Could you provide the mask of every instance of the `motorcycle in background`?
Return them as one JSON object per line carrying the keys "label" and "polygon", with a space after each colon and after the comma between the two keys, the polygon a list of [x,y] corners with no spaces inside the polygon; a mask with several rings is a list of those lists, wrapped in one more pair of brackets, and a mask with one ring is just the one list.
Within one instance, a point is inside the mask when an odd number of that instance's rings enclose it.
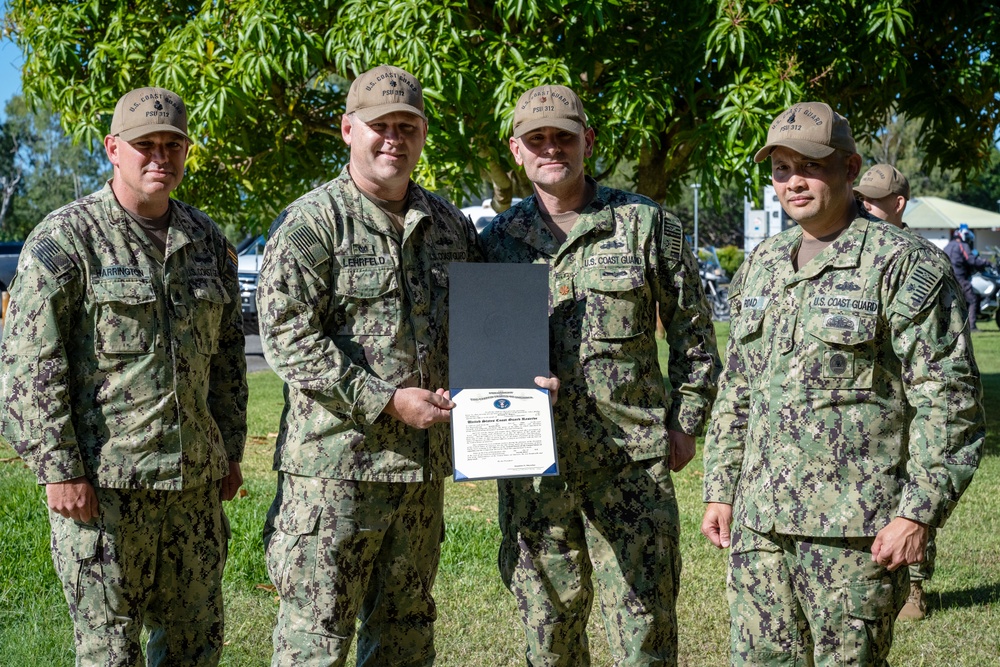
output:
{"label": "motorcycle in background", "polygon": [[728,299],[728,279],[722,268],[717,264],[705,261],[699,259],[699,273],[704,292],[712,310],[712,316],[714,320],[724,321],[730,319],[730,305]]}
{"label": "motorcycle in background", "polygon": [[972,276],[970,281],[973,289],[979,300],[977,320],[994,320],[1000,328],[1000,265],[1000,257],[995,246],[993,254],[994,259],[991,267],[986,268]]}

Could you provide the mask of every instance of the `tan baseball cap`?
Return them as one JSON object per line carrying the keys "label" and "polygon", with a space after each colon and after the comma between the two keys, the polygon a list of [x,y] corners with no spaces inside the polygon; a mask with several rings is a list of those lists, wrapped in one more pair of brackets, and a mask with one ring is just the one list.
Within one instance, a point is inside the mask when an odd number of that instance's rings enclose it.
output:
{"label": "tan baseball cap", "polygon": [[854,192],[872,199],[879,199],[891,194],[896,194],[910,200],[910,186],[905,176],[890,164],[876,164],[864,173],[858,186],[854,188]]}
{"label": "tan baseball cap", "polygon": [[380,65],[363,73],[354,80],[348,92],[345,114],[353,113],[365,123],[394,112],[402,112],[416,115],[426,121],[421,85],[413,75],[397,67],[386,65]]}
{"label": "tan baseball cap", "polygon": [[759,163],[768,157],[776,147],[781,146],[789,148],[807,157],[822,158],[829,156],[838,149],[853,153],[857,152],[848,121],[842,116],[833,111],[828,104],[817,102],[808,102],[795,105],[778,115],[771,124],[768,132],[766,145],[755,154],[754,161]]}
{"label": "tan baseball cap", "polygon": [[187,115],[184,103],[180,96],[166,89],[154,87],[146,87],[129,91],[118,100],[111,123],[110,134],[128,141],[156,132],[172,132],[190,141],[187,131]]}
{"label": "tan baseball cap", "polygon": [[516,103],[513,119],[513,135],[516,139],[531,131],[544,127],[552,127],[578,134],[587,127],[587,117],[584,111],[582,102],[576,93],[568,87],[559,85],[543,85],[531,89],[522,94]]}

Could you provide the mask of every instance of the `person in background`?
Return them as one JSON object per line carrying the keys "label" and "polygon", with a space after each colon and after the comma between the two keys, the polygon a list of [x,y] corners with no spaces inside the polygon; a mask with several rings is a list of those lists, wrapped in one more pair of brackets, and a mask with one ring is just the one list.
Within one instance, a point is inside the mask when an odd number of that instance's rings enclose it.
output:
{"label": "person in background", "polygon": [[978,314],[978,296],[971,285],[971,278],[974,273],[990,266],[989,262],[973,252],[974,236],[967,226],[963,224],[957,229],[953,230],[950,241],[944,248],[944,252],[949,258],[954,274],[961,288],[968,310],[968,324],[971,331],[977,331],[976,321]]}
{"label": "person in background", "polygon": [[[853,191],[868,213],[910,233],[912,238],[930,250],[932,254],[946,270],[951,271],[952,265],[947,255],[939,248],[922,236],[912,231],[903,221],[903,214],[910,197],[910,188],[907,178],[896,168],[887,164],[877,164],[867,170]],[[910,582],[910,591],[905,604],[898,614],[898,620],[920,620],[926,617],[927,607],[923,586],[933,578],[936,560],[936,529],[929,527],[927,546],[922,560],[909,566]]]}
{"label": "person in background", "polygon": [[888,164],[876,164],[867,170],[862,176],[859,183],[853,190],[869,213],[901,229],[907,229],[902,219],[910,196],[910,188],[907,178],[893,166]]}

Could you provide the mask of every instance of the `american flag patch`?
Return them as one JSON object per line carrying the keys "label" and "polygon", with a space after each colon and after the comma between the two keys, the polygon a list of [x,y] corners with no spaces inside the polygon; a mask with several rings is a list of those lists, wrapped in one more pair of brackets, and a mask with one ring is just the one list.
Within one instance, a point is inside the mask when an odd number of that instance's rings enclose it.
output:
{"label": "american flag patch", "polygon": [[32,255],[54,276],[58,277],[72,268],[72,263],[66,253],[50,238],[46,237],[39,240],[34,246],[31,251]]}
{"label": "american flag patch", "polygon": [[924,306],[931,293],[941,278],[941,274],[930,270],[924,266],[918,266],[911,274],[906,283],[905,288],[908,292],[911,307],[916,311],[920,311]]}

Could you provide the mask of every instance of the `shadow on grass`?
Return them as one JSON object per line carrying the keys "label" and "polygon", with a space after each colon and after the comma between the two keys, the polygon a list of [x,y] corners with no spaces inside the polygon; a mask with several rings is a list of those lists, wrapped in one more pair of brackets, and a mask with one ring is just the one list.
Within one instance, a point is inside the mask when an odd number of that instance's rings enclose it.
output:
{"label": "shadow on grass", "polygon": [[983,585],[959,590],[945,591],[938,593],[931,592],[926,598],[930,610],[942,610],[964,608],[970,608],[988,605],[1000,601],[1000,584],[985,584]]}

